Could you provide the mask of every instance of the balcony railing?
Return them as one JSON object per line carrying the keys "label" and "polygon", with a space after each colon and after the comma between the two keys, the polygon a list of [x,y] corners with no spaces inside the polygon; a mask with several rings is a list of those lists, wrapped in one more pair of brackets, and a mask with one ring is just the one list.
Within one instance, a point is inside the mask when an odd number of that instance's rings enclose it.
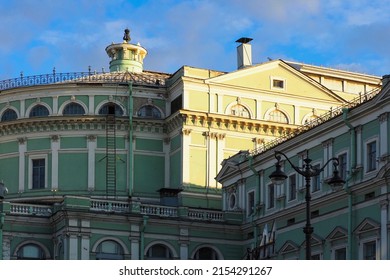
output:
{"label": "balcony railing", "polygon": [[332,109],[328,112],[308,122],[303,125],[299,126],[290,133],[284,135],[273,140],[263,144],[259,148],[255,149],[250,152],[251,155],[255,155],[260,154],[271,149],[280,144],[292,138],[313,128],[333,118],[342,114],[344,108],[352,109],[369,100],[376,96],[380,92],[381,88],[378,88],[361,95],[357,97],[342,105]]}
{"label": "balcony railing", "polygon": [[134,84],[143,84],[159,86],[165,85],[165,80],[168,76],[168,74],[155,73],[151,72],[136,73],[124,72],[98,72],[94,71],[82,72],[56,73],[55,68],[52,74],[45,74],[30,76],[25,76],[21,73],[20,77],[0,81],[0,91],[14,88],[61,83],[77,82],[78,83],[95,83],[99,82],[104,83],[126,83],[131,81]]}
{"label": "balcony railing", "polygon": [[[203,221],[224,221],[224,213],[221,211],[202,209],[198,209],[183,207],[176,207],[157,205],[146,204],[126,202],[124,201],[89,199],[83,198],[83,201],[89,201],[89,210],[93,212],[125,214],[138,214],[151,216],[168,217],[179,218]],[[28,216],[41,216],[50,217],[57,209],[67,209],[66,205],[63,204],[54,206],[29,204],[15,203],[10,203],[10,214]],[[75,204],[72,204],[70,208],[75,210]],[[84,202],[79,207],[84,207]]]}

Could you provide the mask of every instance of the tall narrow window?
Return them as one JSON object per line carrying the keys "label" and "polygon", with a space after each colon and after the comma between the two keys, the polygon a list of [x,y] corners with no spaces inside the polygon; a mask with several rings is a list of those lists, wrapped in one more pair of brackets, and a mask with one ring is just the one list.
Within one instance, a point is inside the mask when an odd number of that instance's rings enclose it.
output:
{"label": "tall narrow window", "polygon": [[296,174],[293,174],[289,176],[289,194],[288,199],[289,201],[294,200],[296,199],[297,191]]}
{"label": "tall narrow window", "polygon": [[270,184],[269,186],[268,184],[268,208],[272,208],[275,207],[275,189],[274,184]]}
{"label": "tall narrow window", "polygon": [[367,171],[372,171],[376,169],[376,141],[374,141],[367,144]]}
{"label": "tall narrow window", "polygon": [[376,258],[376,241],[371,241],[363,244],[363,259],[366,260],[375,260]]}
{"label": "tall narrow window", "polygon": [[344,247],[336,249],[335,248],[334,255],[334,259],[337,260],[346,260],[346,248]]}
{"label": "tall narrow window", "polygon": [[41,189],[45,188],[45,159],[32,159],[32,189]]}
{"label": "tall narrow window", "polygon": [[[316,192],[320,190],[320,174],[314,177],[312,177],[312,192]],[[319,170],[320,169],[320,165],[318,164],[314,166],[313,165],[313,169]]]}
{"label": "tall narrow window", "polygon": [[249,216],[253,214],[254,213],[255,197],[255,193],[256,192],[252,191],[248,193],[247,210],[247,215]]}
{"label": "tall narrow window", "polygon": [[339,173],[340,177],[344,180],[346,180],[347,174],[347,153],[342,153],[344,154],[339,155],[338,159],[339,161],[339,167],[338,165]]}

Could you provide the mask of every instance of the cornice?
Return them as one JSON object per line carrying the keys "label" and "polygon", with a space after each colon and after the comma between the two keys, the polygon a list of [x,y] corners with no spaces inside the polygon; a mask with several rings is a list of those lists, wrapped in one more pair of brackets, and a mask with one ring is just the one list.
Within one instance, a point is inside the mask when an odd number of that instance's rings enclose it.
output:
{"label": "cornice", "polygon": [[204,128],[210,128],[227,131],[232,131],[246,133],[251,133],[263,135],[274,136],[280,136],[285,134],[290,133],[296,130],[297,126],[288,124],[272,122],[268,121],[252,119],[242,118],[234,116],[225,115],[181,110],[180,113],[183,125]]}

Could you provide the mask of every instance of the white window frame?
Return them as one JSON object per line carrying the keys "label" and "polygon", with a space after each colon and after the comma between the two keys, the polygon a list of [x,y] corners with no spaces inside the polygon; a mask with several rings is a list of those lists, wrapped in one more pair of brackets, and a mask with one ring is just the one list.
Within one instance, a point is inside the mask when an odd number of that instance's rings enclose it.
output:
{"label": "white window frame", "polygon": [[[343,150],[336,154],[336,156],[337,159],[339,159],[340,156],[344,154],[346,154],[346,162],[345,169],[346,167],[345,174],[345,178],[342,177],[342,173],[340,171],[340,164],[338,167],[339,175],[345,180],[346,180],[348,176],[348,172],[349,174],[350,170],[348,170],[348,168],[350,165],[349,158],[349,154],[348,150]],[[333,169],[332,170],[333,172]]]}
{"label": "white window frame", "polygon": [[[246,209],[247,208],[246,210],[247,216],[250,216],[254,214],[255,212],[255,194],[256,194],[255,190],[251,190],[247,192],[247,200],[246,207],[247,205]],[[250,206],[249,200],[251,193],[253,196],[253,203],[252,207],[251,207]],[[253,209],[249,209],[251,208],[252,208]]]}
{"label": "white window frame", "polygon": [[[271,183],[270,182],[267,186],[267,209],[270,210],[275,208],[276,206],[276,188],[277,186],[275,184]],[[272,185],[273,191],[273,204],[271,208],[270,204],[271,201],[270,196],[270,189]]]}
{"label": "white window frame", "polygon": [[45,161],[45,181],[43,190],[48,188],[48,155],[46,154],[37,154],[35,155],[30,155],[29,158],[29,165],[28,170],[29,168],[28,188],[31,190],[33,190],[33,160],[40,159],[44,159]]}
{"label": "white window frame", "polygon": [[[296,201],[298,196],[298,177],[297,173],[291,173],[290,175],[289,173],[287,180],[288,180],[287,193],[287,200],[289,203],[292,202]],[[291,192],[290,177],[295,175],[295,198],[292,199],[291,196]]]}
{"label": "white window frame", "polygon": [[343,249],[345,249],[346,253],[346,258],[347,260],[348,252],[348,248],[346,244],[340,244],[342,245],[335,246],[331,248],[331,256],[332,260],[335,260],[336,252],[336,250]]}
{"label": "white window frame", "polygon": [[376,158],[378,158],[379,150],[379,144],[378,137],[368,138],[364,143],[364,161],[365,173],[371,173],[377,171],[378,167],[378,163],[376,159],[375,162],[375,168],[370,170],[368,168],[368,145],[373,142],[375,142],[376,152]]}
{"label": "white window frame", "polygon": [[[286,89],[287,84],[286,83],[286,79],[281,77],[275,76],[270,76],[270,88],[274,90],[285,91]],[[274,81],[279,81],[283,82],[283,87],[278,87],[274,86]]]}
{"label": "white window frame", "polygon": [[[318,190],[317,188],[314,192],[314,180],[316,180],[316,175],[315,177],[311,177],[311,187],[310,192],[314,194],[315,193],[319,193],[322,189],[322,173],[324,172],[320,172],[318,175]],[[321,164],[319,160],[318,162],[312,163],[313,168],[318,167],[319,169],[321,168]],[[303,183],[306,184],[306,182]]]}
{"label": "white window frame", "polygon": [[359,259],[364,260],[364,245],[371,242],[375,242],[376,247],[375,258],[376,260],[380,260],[380,248],[378,240],[376,237],[370,237],[372,238],[368,238],[361,240],[360,239],[359,246]]}

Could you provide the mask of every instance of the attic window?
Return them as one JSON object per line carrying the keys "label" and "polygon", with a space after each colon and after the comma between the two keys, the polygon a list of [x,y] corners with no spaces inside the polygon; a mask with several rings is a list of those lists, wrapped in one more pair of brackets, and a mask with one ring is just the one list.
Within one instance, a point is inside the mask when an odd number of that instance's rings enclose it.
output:
{"label": "attic window", "polygon": [[285,79],[279,78],[271,78],[271,88],[274,89],[285,89]]}

